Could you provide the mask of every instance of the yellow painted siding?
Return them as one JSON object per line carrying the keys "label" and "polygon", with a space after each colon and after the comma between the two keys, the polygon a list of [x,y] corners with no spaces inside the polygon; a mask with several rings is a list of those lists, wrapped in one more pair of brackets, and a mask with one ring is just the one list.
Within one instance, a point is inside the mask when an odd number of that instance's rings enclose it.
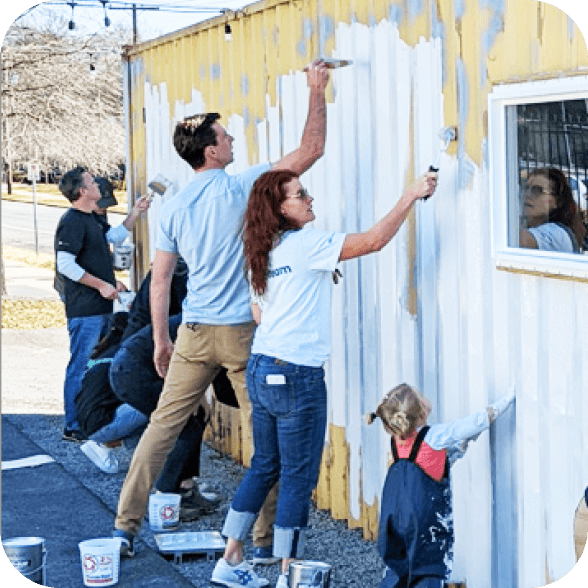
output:
{"label": "yellow painted siding", "polygon": [[[493,86],[497,84],[586,73],[588,69],[586,46],[576,26],[570,35],[569,18],[553,6],[529,0],[487,1],[482,9],[479,2],[463,1],[463,14],[457,14],[454,0],[403,1],[359,0],[273,1],[256,4],[228,18],[233,33],[230,43],[224,39],[224,16],[130,50],[128,58],[132,69],[130,161],[134,199],[146,190],[146,127],[142,117],[145,104],[145,84],[154,89],[165,85],[169,107],[169,130],[173,129],[176,104],[191,104],[194,91],[200,94],[207,110],[221,112],[225,123],[235,113],[244,119],[248,160],[252,164],[260,161],[257,123],[268,119],[268,108],[282,107],[277,88],[280,78],[300,69],[317,55],[322,46],[327,56],[337,50],[336,27],[354,23],[373,28],[382,21],[390,20],[398,24],[400,39],[411,48],[436,36],[441,36],[443,63],[443,124],[459,127],[459,141],[451,145],[448,153],[482,165],[487,128],[487,97]],[[350,444],[346,425],[329,423],[329,442],[324,454],[319,484],[315,495],[319,508],[329,509],[335,518],[347,520],[350,526],[362,527],[366,538],[373,538],[377,528],[378,497],[364,496],[362,472],[350,472]],[[243,453],[239,420],[235,410],[219,408],[207,436],[218,449],[247,462],[247,449]],[[417,316],[418,289],[415,280],[416,220],[411,216],[408,240],[410,284],[408,307],[411,317]],[[360,509],[352,514],[350,480],[359,485]],[[415,137],[409,139],[410,155],[406,173],[406,183],[413,177]],[[347,131],[349,125],[373,122],[338,119],[340,133]],[[140,266],[144,276],[149,262],[144,246],[140,251]],[[139,229],[139,240],[145,239],[148,233],[144,222]],[[328,94],[330,103],[334,102],[333,83]],[[375,459],[362,453],[361,460]]]}

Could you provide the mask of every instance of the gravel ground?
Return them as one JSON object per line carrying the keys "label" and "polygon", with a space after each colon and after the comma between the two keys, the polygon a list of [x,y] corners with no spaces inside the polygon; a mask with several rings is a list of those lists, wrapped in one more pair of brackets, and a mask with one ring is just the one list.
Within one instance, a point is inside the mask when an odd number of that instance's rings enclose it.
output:
{"label": "gravel ground", "polygon": [[[373,542],[364,541],[359,530],[349,530],[344,522],[332,520],[327,512],[318,510],[312,506],[306,544],[303,557],[329,563],[333,566],[331,587],[360,587],[365,588],[378,586],[384,569]],[[62,415],[41,415],[11,414],[6,417],[57,461],[70,473],[104,502],[114,515],[120,490],[133,452],[126,448],[117,449],[122,471],[115,475],[106,475],[99,471],[81,452],[78,445],[61,441]],[[221,505],[216,512],[197,521],[183,524],[181,531],[220,530],[230,504],[230,500],[245,472],[243,467],[204,444],[203,449],[200,481],[223,498]],[[179,572],[198,587],[211,586],[209,582],[214,564],[197,555],[185,555],[182,564],[173,564]],[[157,550],[153,534],[145,521],[139,537],[144,544],[139,549],[151,548]],[[279,571],[279,565],[258,567],[257,571],[274,585]],[[108,535],[111,529],[96,529],[97,535]],[[246,554],[251,547],[251,542],[246,543]]]}
{"label": "gravel ground", "polygon": [[[63,379],[69,355],[67,330],[58,319],[59,312],[50,301],[16,300],[2,297],[2,413],[26,435],[63,466],[66,470],[100,499],[111,511],[114,519],[119,494],[133,451],[127,448],[117,449],[121,467],[117,475],[108,475],[101,472],[82,454],[78,445],[61,441],[63,422]],[[373,542],[364,541],[360,530],[347,529],[346,523],[332,520],[328,512],[319,511],[312,506],[303,557],[332,564],[331,586],[371,588],[379,585],[384,567]],[[245,472],[243,467],[204,444],[202,453],[200,482],[206,484],[223,498],[218,511],[195,522],[182,524],[181,531],[220,530],[235,491]],[[198,588],[213,587],[209,582],[214,564],[199,556],[186,555],[181,564],[170,563]],[[139,549],[158,548],[146,521],[139,536],[142,542]],[[18,256],[18,261],[28,264],[40,263],[37,256],[3,248],[8,257]],[[279,564],[256,569],[274,585],[279,572]],[[110,529],[96,529],[96,536],[109,536]],[[251,547],[249,541],[246,545],[246,556]]]}
{"label": "gravel ground", "polygon": [[[124,448],[117,449],[121,467],[118,475],[107,475],[98,470],[81,452],[78,445],[61,441],[63,422],[62,389],[63,376],[68,357],[67,344],[68,340],[66,328],[42,329],[2,329],[2,409],[4,416],[57,461],[73,476],[100,499],[115,514],[118,497],[132,454],[131,450]],[[306,544],[303,557],[329,563],[333,567],[331,587],[377,587],[384,568],[374,543],[365,541],[360,530],[348,530],[345,522],[331,520],[328,512],[318,511],[312,506]],[[200,480],[223,498],[218,511],[195,522],[182,525],[181,531],[220,530],[235,491],[244,474],[244,468],[205,444],[203,448]],[[214,564],[194,555],[186,555],[182,564],[171,563],[198,588],[212,586],[209,582]],[[139,536],[143,543],[139,548],[158,548],[146,521]],[[258,567],[257,571],[274,585],[279,571],[278,565]],[[96,536],[108,536],[112,529],[95,529]],[[249,541],[246,545],[246,554],[251,547]]]}

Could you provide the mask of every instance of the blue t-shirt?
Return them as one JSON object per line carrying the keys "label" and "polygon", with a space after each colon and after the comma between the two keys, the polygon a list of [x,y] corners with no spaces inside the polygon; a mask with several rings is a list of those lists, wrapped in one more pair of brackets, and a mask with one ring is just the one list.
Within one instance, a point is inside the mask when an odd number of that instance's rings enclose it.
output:
{"label": "blue t-shirt", "polygon": [[243,247],[240,233],[243,217],[252,185],[259,176],[270,169],[270,163],[251,167],[241,174],[230,176],[223,170],[217,169],[198,172],[193,180],[162,206],[156,237],[156,249],[176,253],[182,256],[188,267],[188,291],[182,307],[183,322],[219,325],[241,324],[252,320],[248,288],[243,269]]}
{"label": "blue t-shirt", "polygon": [[321,367],[330,355],[331,298],[333,283],[333,272],[336,268],[346,234],[329,232],[311,228],[304,228],[298,231],[287,232],[271,252],[266,293],[261,297],[253,296],[253,301],[259,305],[262,312],[260,324],[256,330],[252,347],[252,353],[267,355],[295,364],[316,367]]}
{"label": "blue t-shirt", "polygon": [[556,223],[550,222],[531,228],[526,229],[534,236],[539,250],[554,251],[574,253],[574,246],[569,234],[566,229]]}

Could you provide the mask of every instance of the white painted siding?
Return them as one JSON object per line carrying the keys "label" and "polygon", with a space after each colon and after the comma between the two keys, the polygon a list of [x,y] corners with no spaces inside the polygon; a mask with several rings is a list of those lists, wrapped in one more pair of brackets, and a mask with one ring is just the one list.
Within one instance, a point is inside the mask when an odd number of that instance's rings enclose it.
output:
{"label": "white painted siding", "polygon": [[[469,588],[518,586],[528,588],[543,585],[547,570],[552,580],[562,577],[573,567],[572,520],[577,501],[588,480],[588,283],[497,271],[491,257],[489,169],[474,164],[461,149],[458,157],[443,156],[436,196],[416,208],[414,223],[406,222],[390,245],[379,254],[343,264],[344,279],[333,291],[332,356],[327,366],[330,423],[344,429],[349,449],[349,508],[352,519],[362,519],[361,504],[373,505],[379,496],[387,467],[389,437],[377,426],[367,427],[362,418],[391,387],[403,381],[419,386],[434,404],[433,420],[449,421],[479,410],[505,393],[513,382],[517,389],[517,406],[489,432],[482,434],[452,471],[456,536],[454,578],[465,580]],[[443,124],[442,44],[439,39],[423,38],[412,48],[401,39],[397,26],[385,18],[376,24],[338,24],[334,55],[354,60],[354,66],[332,72],[334,100],[328,105],[328,136],[325,157],[302,179],[315,199],[316,227],[357,233],[368,228],[394,205],[406,185],[435,159],[439,145],[436,135]],[[235,112],[228,120],[228,130],[235,138],[235,162],[228,171],[241,171],[249,162],[275,160],[298,145],[306,117],[307,95],[305,75],[291,72],[276,79],[276,103],[265,97],[266,117],[257,123],[259,152],[247,153],[244,116]],[[176,121],[192,113],[217,110],[215,104],[207,104],[195,82],[190,104],[168,102],[165,82],[155,85],[145,81],[147,179],[161,172],[174,182],[172,194],[188,181],[192,173],[174,152],[170,137]],[[153,204],[149,220],[151,255],[159,203]]]}

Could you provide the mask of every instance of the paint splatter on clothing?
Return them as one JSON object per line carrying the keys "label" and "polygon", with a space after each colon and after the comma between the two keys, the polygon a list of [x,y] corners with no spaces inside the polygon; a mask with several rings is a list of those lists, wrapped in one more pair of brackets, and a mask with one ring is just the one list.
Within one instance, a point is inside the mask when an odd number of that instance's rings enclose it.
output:
{"label": "paint splatter on clothing", "polygon": [[[398,447],[392,438],[394,462],[389,469],[383,490],[378,545],[379,552],[387,566],[386,574],[379,588],[397,588],[416,585],[414,581],[429,579],[423,586],[441,586],[448,573],[448,563],[451,559],[454,539],[450,486],[446,452],[434,450],[422,444],[429,427],[424,427],[412,440],[408,457],[399,456]],[[439,481],[435,479],[422,467],[423,460],[418,460],[421,452],[427,454],[430,462],[432,456],[436,471],[440,460],[444,463],[441,470],[445,473]],[[406,455],[407,447],[403,447],[402,455]]]}

